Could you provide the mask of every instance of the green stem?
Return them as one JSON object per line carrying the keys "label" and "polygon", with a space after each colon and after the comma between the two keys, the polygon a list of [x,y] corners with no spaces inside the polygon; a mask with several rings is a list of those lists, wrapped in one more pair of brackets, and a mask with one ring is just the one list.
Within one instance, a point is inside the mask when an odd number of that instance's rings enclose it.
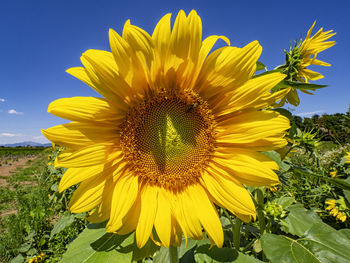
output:
{"label": "green stem", "polygon": [[259,226],[260,232],[261,234],[265,233],[266,228],[266,224],[265,217],[263,212],[264,202],[264,198],[263,193],[261,189],[257,189],[256,192],[257,204],[257,213]]}
{"label": "green stem", "polygon": [[283,161],[288,154],[289,154],[292,149],[294,149],[294,148],[292,145],[287,151],[287,153],[286,151],[282,157],[281,156],[281,161]]}
{"label": "green stem", "polygon": [[240,232],[242,221],[238,218],[236,218],[235,223],[235,225],[233,235],[233,242],[235,249],[239,251],[240,247]]}
{"label": "green stem", "polygon": [[178,263],[179,261],[178,256],[178,252],[177,247],[171,246],[169,248],[169,261],[167,262],[172,263]]}

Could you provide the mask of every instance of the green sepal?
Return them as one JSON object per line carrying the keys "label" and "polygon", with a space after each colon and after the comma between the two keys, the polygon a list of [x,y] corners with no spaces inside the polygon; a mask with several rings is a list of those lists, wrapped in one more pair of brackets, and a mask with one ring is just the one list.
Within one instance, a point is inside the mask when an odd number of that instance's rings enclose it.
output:
{"label": "green sepal", "polygon": [[257,61],[256,64],[256,72],[259,71],[263,70],[267,71],[267,69],[265,65],[259,61]]}
{"label": "green sepal", "polygon": [[295,82],[296,81],[283,80],[272,89],[272,92],[274,92],[290,87],[301,90],[314,90],[322,88],[329,86],[327,85],[320,85],[307,83]]}

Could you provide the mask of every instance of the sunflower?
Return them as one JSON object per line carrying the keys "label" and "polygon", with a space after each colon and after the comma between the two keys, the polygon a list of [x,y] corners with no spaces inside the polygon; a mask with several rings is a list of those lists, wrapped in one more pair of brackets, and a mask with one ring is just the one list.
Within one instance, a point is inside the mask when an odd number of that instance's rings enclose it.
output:
{"label": "sunflower", "polygon": [[[317,72],[311,70],[306,67],[311,65],[326,66],[331,66],[330,64],[317,59],[316,58],[319,53],[335,45],[335,41],[326,41],[330,38],[335,35],[332,30],[324,32],[322,27],[315,35],[314,34],[311,38],[311,34],[316,22],[316,20],[308,31],[305,39],[301,41],[292,49],[286,54],[286,64],[281,67],[286,69],[282,72],[287,74],[289,80],[294,81],[299,81],[303,83],[308,83],[309,80],[313,80],[312,81],[320,79],[324,77],[323,75]],[[295,106],[299,105],[299,99],[297,91],[295,88],[290,87],[289,92],[283,100],[282,106],[286,101]],[[305,89],[301,89],[302,92],[312,95],[310,91],[314,91],[314,89],[307,90]]]}
{"label": "sunflower", "polygon": [[[90,211],[89,222],[102,222],[108,220],[105,231],[120,234],[126,234],[136,230],[136,243],[142,248],[150,237],[156,244],[179,246],[183,236],[199,240],[203,238],[202,226],[213,243],[220,247],[223,243],[223,231],[215,205],[225,208],[244,221],[249,221],[256,216],[255,207],[250,195],[243,185],[262,186],[276,185],[279,181],[273,170],[278,168],[277,164],[260,152],[284,147],[287,143],[284,137],[290,121],[276,112],[263,110],[280,98],[268,91],[285,78],[284,74],[274,73],[255,78],[256,63],[263,49],[256,40],[241,48],[232,47],[227,37],[212,35],[202,41],[202,26],[200,17],[192,10],[188,16],[180,10],[171,29],[170,14],[165,15],[156,26],[152,35],[126,21],[122,36],[110,29],[109,36],[111,51],[87,50],[81,57],[82,67],[69,68],[67,72],[84,82],[101,94],[104,98],[90,97],[78,97],[58,99],[49,105],[48,112],[73,122],[41,131],[49,140],[66,148],[55,160],[55,165],[68,168],[60,181],[59,192],[79,183],[70,201],[70,211],[76,213]],[[213,45],[221,38],[228,45],[211,52]]]}

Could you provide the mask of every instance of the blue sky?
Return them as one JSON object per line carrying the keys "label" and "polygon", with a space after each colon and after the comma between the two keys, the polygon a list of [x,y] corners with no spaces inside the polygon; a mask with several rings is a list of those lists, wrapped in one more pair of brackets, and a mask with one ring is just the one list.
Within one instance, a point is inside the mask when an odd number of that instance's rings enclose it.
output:
{"label": "blue sky", "polygon": [[315,96],[301,96],[301,105],[292,112],[308,117],[314,112],[319,114],[325,113],[345,112],[350,104],[349,63],[350,24],[348,20],[350,5],[348,1],[325,1],[321,0],[295,1],[200,1],[189,0],[157,1],[148,0],[136,1],[94,1],[90,0],[80,1],[39,1],[1,1],[0,12],[0,51],[0,144],[29,140],[39,142],[47,142],[40,132],[40,128],[46,128],[66,122],[45,112],[49,103],[57,98],[79,96],[98,96],[93,90],[65,72],[67,68],[80,65],[80,55],[88,49],[100,49],[109,50],[108,41],[108,29],[113,28],[120,34],[125,20],[131,19],[131,23],[143,28],[151,33],[158,20],[167,13],[176,14],[182,8],[187,13],[194,8],[202,18],[204,37],[215,34],[228,36],[232,45],[240,47],[254,40],[258,40],[263,47],[263,53],[260,59],[270,69],[283,63],[284,59],[283,49],[288,49],[292,41],[305,35],[314,20],[317,20],[316,29],[322,26],[327,30],[332,29],[338,33],[334,38],[337,44],[317,57],[332,64],[332,68],[314,66],[314,70],[323,74],[325,78],[314,83],[330,85],[328,87],[317,91]]}

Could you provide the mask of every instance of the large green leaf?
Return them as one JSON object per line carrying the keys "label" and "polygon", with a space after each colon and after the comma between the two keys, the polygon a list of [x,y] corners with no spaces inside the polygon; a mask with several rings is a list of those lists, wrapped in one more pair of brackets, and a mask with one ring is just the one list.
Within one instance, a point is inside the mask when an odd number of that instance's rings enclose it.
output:
{"label": "large green leaf", "polygon": [[260,240],[262,245],[263,251],[267,258],[273,263],[293,263],[297,262],[299,263],[303,262],[312,263],[321,263],[314,254],[305,247],[297,241],[294,240],[285,236],[280,236],[278,235],[265,233]]}
{"label": "large green leaf", "polygon": [[[182,240],[182,242],[181,246],[177,248],[178,250],[178,257],[180,260],[180,262],[185,263],[194,262],[193,250],[192,252],[191,250],[196,246],[197,242],[198,241],[189,238],[187,241],[187,245],[185,239]],[[154,263],[160,263],[167,262],[169,258],[169,248],[163,247],[161,247],[154,257],[153,260]]]}
{"label": "large green leaf", "polygon": [[61,261],[63,263],[78,263],[82,262],[95,263],[100,263],[104,262],[113,263],[124,262],[126,263],[139,260],[148,256],[152,256],[159,247],[149,240],[145,246],[141,249],[137,248],[134,240],[135,238],[134,233],[127,235],[118,235],[105,232],[104,224],[90,224],[69,246]]}
{"label": "large green leaf", "polygon": [[127,253],[121,253],[115,248],[121,247],[125,247],[132,243],[133,235],[127,236],[120,236],[111,234],[107,234],[103,225],[95,224],[90,224],[69,246],[67,252],[63,256],[61,262],[65,263],[100,262],[131,262],[132,258],[132,252],[130,251]]}
{"label": "large green leaf", "polygon": [[281,262],[281,257],[286,263],[295,262],[332,262],[336,263],[349,262],[350,256],[350,240],[344,232],[337,231],[333,228],[322,222],[319,222],[312,225],[312,227],[305,233],[305,237],[295,240],[285,236],[270,234],[264,234],[261,239],[261,243],[265,254],[272,263],[277,262]]}
{"label": "large green leaf", "polygon": [[336,230],[328,225],[324,223],[320,222],[313,225],[310,230],[306,234],[306,238],[300,239],[303,244],[307,247],[324,262],[335,262],[339,263],[344,262],[350,262],[350,239],[343,233]]}
{"label": "large green leaf", "polygon": [[215,247],[210,248],[210,244],[206,244],[200,246],[196,248],[194,256],[195,256],[195,262],[200,263],[214,263],[223,262],[228,263],[232,262],[237,263],[259,263],[263,262],[257,259],[241,253],[231,248],[219,248],[215,246]]}
{"label": "large green leaf", "polygon": [[282,230],[293,235],[299,236],[303,236],[312,226],[314,224],[319,222],[323,222],[321,220],[317,215],[317,214],[312,211],[306,209],[300,204],[290,205],[286,210],[290,212],[289,213],[287,217],[285,219],[281,220]]}

